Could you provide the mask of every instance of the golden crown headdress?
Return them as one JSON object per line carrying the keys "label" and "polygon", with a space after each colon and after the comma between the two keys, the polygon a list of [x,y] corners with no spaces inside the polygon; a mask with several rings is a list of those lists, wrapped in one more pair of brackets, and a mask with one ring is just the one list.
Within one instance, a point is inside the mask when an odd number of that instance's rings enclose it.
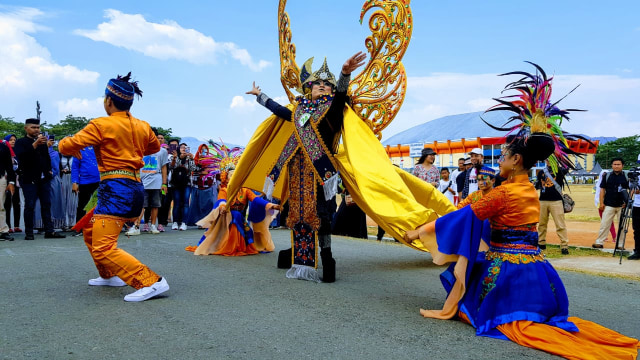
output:
{"label": "golden crown headdress", "polygon": [[315,57],[311,57],[304,63],[300,71],[299,78],[300,78],[301,86],[300,88],[296,89],[299,93],[305,94],[311,90],[311,84],[318,80],[322,80],[331,83],[335,88],[336,84],[336,79],[333,73],[331,73],[327,64],[326,56],[322,65],[316,72],[312,72],[312,64]]}

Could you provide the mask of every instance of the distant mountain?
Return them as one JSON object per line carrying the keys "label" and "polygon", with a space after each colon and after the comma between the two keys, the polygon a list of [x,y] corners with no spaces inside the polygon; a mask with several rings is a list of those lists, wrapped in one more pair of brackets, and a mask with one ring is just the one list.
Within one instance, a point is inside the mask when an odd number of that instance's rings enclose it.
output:
{"label": "distant mountain", "polygon": [[603,145],[607,143],[608,142],[613,141],[619,139],[616,137],[591,137],[591,140],[597,140],[599,141],[599,145]]}
{"label": "distant mountain", "polygon": [[[191,152],[195,152],[201,144],[208,144],[209,139],[192,137],[186,136],[188,137],[181,137],[181,143],[186,143],[190,148]],[[239,145],[228,143],[224,144],[230,148],[231,148],[239,146]]]}

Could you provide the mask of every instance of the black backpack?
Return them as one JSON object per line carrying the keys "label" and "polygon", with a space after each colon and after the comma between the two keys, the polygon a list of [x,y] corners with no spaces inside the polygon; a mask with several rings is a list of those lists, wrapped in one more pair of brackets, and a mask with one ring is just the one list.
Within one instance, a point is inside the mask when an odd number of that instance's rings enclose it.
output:
{"label": "black backpack", "polygon": [[179,188],[183,188],[189,185],[189,173],[187,169],[183,166],[179,166],[175,168],[174,168],[172,172],[171,183],[173,187]]}

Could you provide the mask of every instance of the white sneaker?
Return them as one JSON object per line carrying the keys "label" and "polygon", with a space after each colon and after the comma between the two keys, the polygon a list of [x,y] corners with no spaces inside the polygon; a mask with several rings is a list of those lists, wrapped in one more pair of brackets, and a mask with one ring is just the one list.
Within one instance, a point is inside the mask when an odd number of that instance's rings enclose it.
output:
{"label": "white sneaker", "polygon": [[117,276],[114,276],[110,278],[104,278],[100,277],[88,280],[88,284],[92,286],[105,286],[118,287],[127,286],[127,284],[121,279]]}
{"label": "white sneaker", "polygon": [[136,226],[135,225],[131,227],[125,234],[128,236],[140,235],[140,229]]}
{"label": "white sneaker", "polygon": [[182,222],[184,223],[181,223],[179,230],[183,231],[187,230],[187,226],[186,223]]}
{"label": "white sneaker", "polygon": [[148,287],[144,287],[124,297],[124,301],[133,302],[140,302],[151,298],[161,294],[169,290],[169,286],[164,276],[161,280]]}
{"label": "white sneaker", "polygon": [[161,232],[157,229],[156,225],[152,224],[149,228],[149,232],[153,234],[158,234]]}
{"label": "white sneaker", "polygon": [[174,230],[178,230],[179,228],[179,226],[177,222],[173,222],[171,229]]}

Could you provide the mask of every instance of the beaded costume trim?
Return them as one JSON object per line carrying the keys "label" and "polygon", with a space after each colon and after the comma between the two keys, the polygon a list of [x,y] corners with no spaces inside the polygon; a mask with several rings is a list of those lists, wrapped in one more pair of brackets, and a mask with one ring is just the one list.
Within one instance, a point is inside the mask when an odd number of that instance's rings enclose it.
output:
{"label": "beaded costume trim", "polygon": [[298,97],[296,100],[298,104],[294,113],[293,119],[297,127],[301,127],[310,119],[312,119],[313,123],[317,123],[325,114],[330,107],[334,96],[325,95],[314,101],[308,99],[303,97]]}
{"label": "beaded costume trim", "polygon": [[324,185],[324,181],[332,177],[337,173],[335,164],[330,152],[322,141],[321,137],[316,128],[318,122],[325,117],[332,103],[333,97],[326,95],[321,98],[311,103],[317,104],[317,107],[309,108],[301,104],[308,100],[298,97],[299,102],[293,115],[294,125],[296,129],[294,133],[300,145],[301,152],[312,164],[314,173],[316,174],[321,185]]}
{"label": "beaded costume trim", "polygon": [[537,223],[519,225],[515,226],[506,225],[492,221],[491,222],[491,226],[492,230],[507,230],[522,231],[537,232]]}
{"label": "beaded costume trim", "polygon": [[287,226],[292,229],[298,223],[305,223],[309,225],[312,231],[317,231],[320,226],[320,219],[317,213],[316,204],[317,200],[316,195],[316,186],[313,167],[303,158],[304,156],[300,150],[292,158],[289,163],[289,179],[291,186],[289,190],[289,214],[287,220]]}
{"label": "beaded costume trim", "polygon": [[269,174],[270,179],[275,183],[278,179],[283,169],[287,164],[298,148],[298,144],[297,137],[293,134],[292,134],[283,149],[275,164]]}
{"label": "beaded costume trim", "polygon": [[486,260],[494,260],[498,259],[502,262],[507,262],[515,264],[526,264],[545,261],[545,259],[543,255],[539,253],[537,254],[508,253],[497,252],[491,251],[487,251],[485,257]]}

